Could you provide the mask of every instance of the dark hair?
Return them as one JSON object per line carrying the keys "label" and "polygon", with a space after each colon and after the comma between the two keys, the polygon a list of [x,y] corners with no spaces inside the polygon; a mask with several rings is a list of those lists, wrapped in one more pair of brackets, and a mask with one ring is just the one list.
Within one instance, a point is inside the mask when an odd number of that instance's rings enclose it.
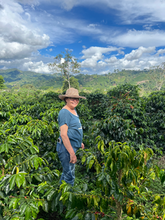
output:
{"label": "dark hair", "polygon": [[65,97],[64,100],[66,104],[66,99],[68,99],[68,97]]}

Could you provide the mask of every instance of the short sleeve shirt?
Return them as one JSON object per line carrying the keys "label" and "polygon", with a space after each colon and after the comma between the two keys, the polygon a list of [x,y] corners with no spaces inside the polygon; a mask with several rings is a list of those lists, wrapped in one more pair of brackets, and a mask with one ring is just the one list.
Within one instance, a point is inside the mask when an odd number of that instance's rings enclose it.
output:
{"label": "short sleeve shirt", "polygon": [[58,122],[60,127],[65,124],[68,126],[68,130],[67,134],[70,140],[72,147],[80,148],[81,146],[83,136],[83,132],[81,123],[78,114],[77,116],[73,114],[68,110],[66,109],[61,109],[58,116]]}

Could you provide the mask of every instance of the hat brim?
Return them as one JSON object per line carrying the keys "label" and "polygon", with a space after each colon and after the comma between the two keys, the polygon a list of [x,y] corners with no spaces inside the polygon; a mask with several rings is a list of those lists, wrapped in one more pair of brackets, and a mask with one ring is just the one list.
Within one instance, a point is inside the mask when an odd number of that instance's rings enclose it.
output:
{"label": "hat brim", "polygon": [[66,98],[79,98],[86,99],[86,97],[80,96],[75,96],[63,95],[59,95],[59,97],[62,101],[63,100]]}

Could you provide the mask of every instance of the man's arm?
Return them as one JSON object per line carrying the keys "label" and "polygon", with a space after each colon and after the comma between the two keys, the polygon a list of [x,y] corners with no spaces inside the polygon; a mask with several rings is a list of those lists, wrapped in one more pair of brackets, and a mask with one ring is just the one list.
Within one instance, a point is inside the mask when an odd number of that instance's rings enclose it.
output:
{"label": "man's arm", "polygon": [[61,126],[60,129],[60,134],[64,145],[68,152],[69,152],[70,156],[70,163],[75,163],[77,162],[77,158],[71,145],[68,135],[67,136],[68,126],[65,124]]}

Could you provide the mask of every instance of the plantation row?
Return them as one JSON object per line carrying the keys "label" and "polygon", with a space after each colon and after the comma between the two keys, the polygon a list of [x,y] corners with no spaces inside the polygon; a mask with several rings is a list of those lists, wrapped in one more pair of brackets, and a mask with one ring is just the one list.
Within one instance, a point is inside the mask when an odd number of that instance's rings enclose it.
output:
{"label": "plantation row", "polygon": [[80,117],[84,132],[84,138],[85,150],[80,149],[77,154],[78,160],[76,167],[76,176],[74,188],[64,182],[59,186],[59,180],[62,168],[59,161],[56,151],[56,143],[59,136],[59,129],[57,120],[58,114],[64,104],[58,97],[59,93],[49,92],[44,94],[40,91],[18,91],[11,94],[6,92],[0,93],[0,205],[0,219],[11,220],[31,220],[38,219],[42,220],[55,219],[83,220],[132,219],[165,219],[165,171],[162,169],[165,164],[160,164],[158,160],[162,160],[165,149],[165,92],[163,91],[151,94],[148,98],[144,97],[139,97],[139,87],[126,84],[109,91],[106,95],[98,92],[89,94],[81,93],[79,94],[87,97],[87,100],[81,100],[77,108],[77,111]]}

